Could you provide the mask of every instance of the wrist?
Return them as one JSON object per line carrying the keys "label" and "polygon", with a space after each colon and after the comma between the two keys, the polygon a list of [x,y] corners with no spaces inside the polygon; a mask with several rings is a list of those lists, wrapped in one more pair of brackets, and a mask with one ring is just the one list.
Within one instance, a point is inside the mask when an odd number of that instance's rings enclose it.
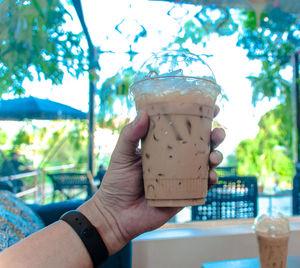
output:
{"label": "wrist", "polygon": [[109,255],[107,248],[97,230],[85,216],[85,215],[77,210],[72,210],[63,214],[60,219],[68,224],[78,236],[88,252],[91,259],[94,267],[97,267],[102,264],[106,261]]}
{"label": "wrist", "polygon": [[110,256],[120,250],[127,242],[123,237],[121,233],[116,220],[113,216],[105,207],[100,205],[92,198],[77,209],[79,211],[85,215],[91,223],[97,230],[107,248]]}

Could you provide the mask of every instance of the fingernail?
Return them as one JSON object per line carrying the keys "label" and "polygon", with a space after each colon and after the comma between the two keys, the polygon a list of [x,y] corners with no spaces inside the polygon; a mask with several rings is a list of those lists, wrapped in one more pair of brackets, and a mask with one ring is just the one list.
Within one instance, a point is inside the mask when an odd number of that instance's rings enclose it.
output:
{"label": "fingernail", "polygon": [[215,149],[215,153],[220,157],[221,161],[223,160],[223,155],[220,151],[216,150]]}

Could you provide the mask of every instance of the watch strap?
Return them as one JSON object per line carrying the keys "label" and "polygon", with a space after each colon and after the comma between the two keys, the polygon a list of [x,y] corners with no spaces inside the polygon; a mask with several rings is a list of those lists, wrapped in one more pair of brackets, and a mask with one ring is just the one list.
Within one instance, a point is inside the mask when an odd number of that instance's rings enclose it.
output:
{"label": "watch strap", "polygon": [[92,260],[94,267],[97,267],[108,259],[109,254],[107,249],[100,235],[97,230],[84,215],[80,212],[76,210],[72,210],[67,212],[60,217],[60,220],[62,220],[69,224],[78,235],[85,246]]}

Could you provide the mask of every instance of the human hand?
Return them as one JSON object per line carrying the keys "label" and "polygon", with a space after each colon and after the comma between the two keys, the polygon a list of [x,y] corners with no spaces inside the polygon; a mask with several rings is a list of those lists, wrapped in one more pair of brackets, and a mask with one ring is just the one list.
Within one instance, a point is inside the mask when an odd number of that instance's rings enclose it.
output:
{"label": "human hand", "polygon": [[[114,253],[119,250],[132,239],[140,234],[157,228],[161,226],[182,209],[175,207],[161,208],[148,206],[144,194],[141,153],[138,147],[139,140],[147,134],[149,119],[147,113],[141,112],[134,122],[124,127],[121,133],[115,149],[112,155],[110,165],[103,179],[100,189],[87,204],[98,211],[96,214],[94,209],[88,209],[85,204],[81,209],[85,210],[86,216],[91,220],[98,230],[102,237],[108,249],[110,254]],[[212,151],[210,155],[210,165],[211,169],[209,175],[209,187],[212,187],[217,181],[217,175],[214,169],[222,160],[222,154],[216,151]],[[222,142],[225,137],[225,133],[223,129],[214,129],[211,134],[212,149],[214,149]],[[216,108],[215,115],[218,113],[218,108]],[[98,219],[100,214],[103,219]]]}

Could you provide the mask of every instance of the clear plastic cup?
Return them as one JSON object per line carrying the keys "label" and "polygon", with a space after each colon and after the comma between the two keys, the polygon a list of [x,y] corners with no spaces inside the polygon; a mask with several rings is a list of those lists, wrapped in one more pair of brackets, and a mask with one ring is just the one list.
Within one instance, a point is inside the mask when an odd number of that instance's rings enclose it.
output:
{"label": "clear plastic cup", "polygon": [[215,104],[220,89],[210,68],[199,56],[185,51],[167,51],[156,54],[144,63],[130,88],[132,94],[135,100],[137,111],[147,111],[150,119],[149,129],[146,137],[142,142],[142,161],[145,193],[149,206],[187,206],[204,204],[207,193],[208,183],[210,143],[210,137],[212,122],[214,116]]}
{"label": "clear plastic cup", "polygon": [[261,268],[273,267],[276,268],[286,268],[287,263],[288,247],[288,243],[290,231],[289,220],[281,214],[277,214],[273,216],[261,215],[255,219],[254,228],[258,242],[260,263]]}

